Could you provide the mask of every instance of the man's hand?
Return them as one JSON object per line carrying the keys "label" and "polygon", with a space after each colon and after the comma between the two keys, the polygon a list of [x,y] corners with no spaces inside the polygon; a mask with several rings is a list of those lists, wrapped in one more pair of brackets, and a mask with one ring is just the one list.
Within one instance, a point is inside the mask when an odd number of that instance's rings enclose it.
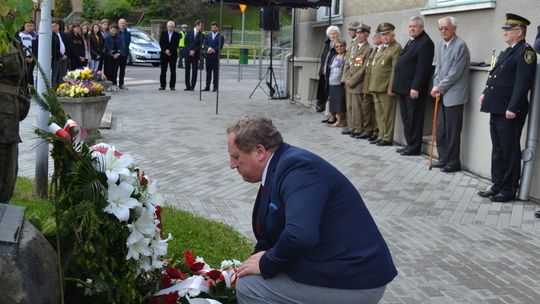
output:
{"label": "man's hand", "polygon": [[484,98],[484,94],[481,94],[479,98],[479,102],[481,106],[483,103]]}
{"label": "man's hand", "polygon": [[167,56],[170,56],[171,54],[168,48],[167,50],[166,48],[165,53]]}
{"label": "man's hand", "polygon": [[419,92],[417,90],[411,89],[410,91],[410,95],[411,99],[415,100],[418,99],[419,96]]}
{"label": "man's hand", "polygon": [[506,115],[506,119],[514,119],[516,116],[517,115],[513,112],[512,111],[506,110],[505,117]]}
{"label": "man's hand", "polygon": [[260,258],[264,255],[265,251],[261,251],[251,256],[245,261],[242,264],[237,274],[240,277],[247,275],[256,274],[261,274],[259,266],[259,262]]}
{"label": "man's hand", "polygon": [[434,86],[431,92],[431,96],[435,98],[438,95],[436,94],[440,94],[440,92],[438,88]]}
{"label": "man's hand", "polygon": [[64,61],[68,59],[68,56],[66,55],[62,55],[61,60]]}
{"label": "man's hand", "polygon": [[192,57],[196,56],[195,55],[195,51],[194,50],[190,50],[189,55]]}
{"label": "man's hand", "polygon": [[387,92],[387,96],[392,96],[390,97],[395,96],[395,93],[393,91],[389,90]]}

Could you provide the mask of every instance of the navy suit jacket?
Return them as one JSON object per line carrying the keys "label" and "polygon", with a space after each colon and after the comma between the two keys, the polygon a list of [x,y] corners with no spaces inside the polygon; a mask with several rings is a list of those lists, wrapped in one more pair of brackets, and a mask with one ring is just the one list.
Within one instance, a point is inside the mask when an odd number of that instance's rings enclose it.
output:
{"label": "navy suit jacket", "polygon": [[411,89],[418,90],[421,94],[426,93],[430,85],[430,77],[433,70],[434,46],[433,42],[427,33],[424,30],[422,33],[403,48],[399,56],[395,67],[392,91],[401,94],[409,95]]}
{"label": "navy suit jacket", "polygon": [[255,252],[266,250],[259,263],[262,276],[267,279],[283,271],[295,281],[306,284],[331,288],[350,289],[369,289],[382,286],[390,282],[398,274],[388,248],[374,221],[354,185],[333,166],[318,156],[305,150],[282,143],[272,157],[267,172],[264,189],[260,191],[254,207],[253,226],[257,240]]}
{"label": "navy suit jacket", "polygon": [[536,68],[536,54],[531,47],[523,39],[513,47],[506,50],[500,55],[494,67],[490,72],[484,91],[484,99],[480,111],[497,114],[505,114],[508,109],[517,114],[528,114],[528,93],[533,84]]}
{"label": "navy suit jacket", "polygon": [[218,32],[215,39],[212,39],[213,32],[209,32],[205,37],[204,44],[205,49],[212,48],[217,52],[212,54],[206,53],[207,58],[217,58],[218,54],[218,49],[219,51],[223,48],[224,44],[224,37]]}
{"label": "navy suit jacket", "polygon": [[189,51],[193,50],[194,52],[195,50],[195,57],[199,57],[201,48],[202,46],[204,33],[202,31],[198,33],[196,37],[194,39],[194,29],[190,29],[186,34],[185,41],[185,48],[187,48],[186,55],[188,58],[189,56]]}
{"label": "navy suit jacket", "polygon": [[178,51],[177,51],[180,39],[180,35],[177,31],[173,31],[171,36],[171,40],[169,42],[169,38],[168,31],[166,30],[161,33],[159,42],[161,50],[161,54],[162,58],[166,58],[167,57],[165,53],[165,52],[168,48],[171,54],[171,58],[176,58],[178,55]]}

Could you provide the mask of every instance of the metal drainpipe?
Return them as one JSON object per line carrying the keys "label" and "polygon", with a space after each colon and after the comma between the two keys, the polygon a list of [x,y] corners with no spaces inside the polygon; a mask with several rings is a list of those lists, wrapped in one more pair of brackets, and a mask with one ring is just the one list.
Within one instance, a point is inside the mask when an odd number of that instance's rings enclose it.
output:
{"label": "metal drainpipe", "polygon": [[521,155],[523,162],[523,166],[519,192],[518,199],[524,201],[528,201],[532,181],[534,174],[534,163],[536,152],[536,148],[538,141],[538,130],[540,119],[540,58],[537,58],[536,75],[531,94],[530,111],[528,119],[527,137],[526,144],[526,148],[522,151]]}

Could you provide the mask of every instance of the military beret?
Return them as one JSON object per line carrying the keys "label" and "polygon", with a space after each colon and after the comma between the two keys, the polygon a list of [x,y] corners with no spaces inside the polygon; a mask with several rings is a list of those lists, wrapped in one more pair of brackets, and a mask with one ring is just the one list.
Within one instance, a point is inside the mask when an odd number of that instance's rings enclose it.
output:
{"label": "military beret", "polygon": [[395,26],[393,24],[384,22],[386,23],[381,23],[377,28],[377,32],[381,33],[381,34],[395,30]]}
{"label": "military beret", "polygon": [[359,27],[355,30],[358,32],[363,32],[370,33],[371,29],[371,27],[362,23],[361,23]]}
{"label": "military beret", "polygon": [[348,30],[357,30],[357,29],[360,24],[359,22],[353,21],[355,22],[351,22],[348,27]]}
{"label": "military beret", "polygon": [[519,26],[528,27],[526,26],[530,25],[530,21],[525,18],[515,14],[509,14],[511,13],[507,14],[506,15],[506,22],[504,26],[502,26],[502,29],[510,29]]}

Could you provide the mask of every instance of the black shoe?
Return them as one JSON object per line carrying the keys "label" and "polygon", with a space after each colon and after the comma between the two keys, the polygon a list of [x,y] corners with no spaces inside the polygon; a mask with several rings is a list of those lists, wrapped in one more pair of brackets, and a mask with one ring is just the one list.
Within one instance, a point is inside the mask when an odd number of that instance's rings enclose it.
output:
{"label": "black shoe", "polygon": [[448,166],[448,165],[443,167],[442,166],[441,171],[445,173],[449,173],[456,172],[461,170],[461,167],[457,166]]}
{"label": "black shoe", "polygon": [[391,146],[394,144],[391,142],[382,140],[375,145],[379,146]]}
{"label": "black shoe", "polygon": [[406,150],[406,147],[402,147],[395,150],[396,153],[400,153]]}
{"label": "black shoe", "polygon": [[179,65],[178,68],[184,68],[184,66],[183,65]]}
{"label": "black shoe", "polygon": [[441,168],[446,167],[446,164],[437,162],[438,163],[432,163],[431,167],[434,168]]}
{"label": "black shoe", "polygon": [[377,139],[369,142],[371,143],[369,144],[375,144],[376,145],[380,142],[382,142],[382,140]]}
{"label": "black shoe", "polygon": [[212,92],[217,92],[217,88],[213,88],[215,89],[212,89]]}
{"label": "black shoe", "polygon": [[328,123],[329,118],[328,120],[328,118],[326,119],[321,120],[321,123]]}
{"label": "black shoe", "polygon": [[420,152],[420,151],[409,150],[407,149],[403,151],[400,154],[400,155],[405,156],[414,156],[422,154]]}
{"label": "black shoe", "polygon": [[496,195],[491,197],[491,201],[494,202],[504,202],[515,201],[516,198],[515,195],[505,194],[500,193]]}
{"label": "black shoe", "polygon": [[317,105],[316,106],[316,112],[324,112],[325,110],[325,106]]}
{"label": "black shoe", "polygon": [[361,133],[353,132],[349,135],[354,138],[359,138],[357,137],[361,136]]}
{"label": "black shoe", "polygon": [[377,140],[378,136],[377,135],[373,135],[369,137],[368,136],[368,141],[371,141],[369,142],[376,140]]}
{"label": "black shoe", "polygon": [[346,129],[344,130],[343,131],[342,129],[341,134],[345,135],[349,135],[353,136],[352,135],[350,135],[354,133],[350,130]]}
{"label": "black shoe", "polygon": [[209,91],[211,90],[207,87],[202,90],[203,91]]}
{"label": "black shoe", "polygon": [[367,139],[371,137],[370,135],[366,134],[362,134],[358,136],[355,137],[358,139]]}
{"label": "black shoe", "polygon": [[540,210],[539,210],[535,212],[535,216],[536,218],[540,218]]}
{"label": "black shoe", "polygon": [[170,88],[171,91],[175,91],[175,88],[173,87]]}
{"label": "black shoe", "polygon": [[193,89],[191,88],[185,88],[184,91],[193,91]]}
{"label": "black shoe", "polygon": [[478,195],[485,198],[491,197],[496,195],[498,194],[491,189],[488,190],[484,191],[480,191],[479,190]]}
{"label": "black shoe", "polygon": [[157,90],[161,90],[159,91],[164,90],[166,89],[163,87],[161,87]]}

